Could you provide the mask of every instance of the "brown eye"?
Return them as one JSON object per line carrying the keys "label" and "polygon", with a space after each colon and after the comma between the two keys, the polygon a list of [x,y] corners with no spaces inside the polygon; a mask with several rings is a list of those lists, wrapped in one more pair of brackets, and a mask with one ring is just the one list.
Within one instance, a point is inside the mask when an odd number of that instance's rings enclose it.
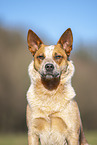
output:
{"label": "brown eye", "polygon": [[40,55],[36,57],[39,58],[41,60],[43,60],[45,57],[43,55]]}
{"label": "brown eye", "polygon": [[55,59],[57,60],[63,58],[63,56],[59,55],[55,55]]}

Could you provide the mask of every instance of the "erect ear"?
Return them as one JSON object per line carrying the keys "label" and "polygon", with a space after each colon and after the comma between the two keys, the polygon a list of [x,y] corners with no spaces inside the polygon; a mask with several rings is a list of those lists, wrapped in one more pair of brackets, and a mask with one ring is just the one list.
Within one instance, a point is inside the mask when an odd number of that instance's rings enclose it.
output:
{"label": "erect ear", "polygon": [[34,57],[34,55],[39,48],[42,43],[43,45],[43,43],[37,35],[31,30],[29,30],[28,33],[27,40],[28,44],[28,48],[32,54]]}
{"label": "erect ear", "polygon": [[69,56],[72,49],[73,37],[72,32],[70,28],[68,28],[62,35],[59,40],[57,44],[61,44],[62,47],[65,51],[67,55],[68,56]]}

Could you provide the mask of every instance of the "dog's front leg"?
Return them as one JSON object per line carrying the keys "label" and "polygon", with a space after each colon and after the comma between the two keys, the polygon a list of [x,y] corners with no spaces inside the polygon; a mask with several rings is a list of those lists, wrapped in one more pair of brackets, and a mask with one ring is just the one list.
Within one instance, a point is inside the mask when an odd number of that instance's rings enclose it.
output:
{"label": "dog's front leg", "polygon": [[28,145],[39,145],[39,139],[37,135],[29,135],[28,133]]}
{"label": "dog's front leg", "polygon": [[28,145],[39,145],[39,139],[38,134],[37,136],[34,132],[34,130],[32,126],[32,118],[31,120],[32,113],[30,108],[28,104],[27,106],[27,110],[26,114],[27,120],[28,134]]}
{"label": "dog's front leg", "polygon": [[72,134],[71,137],[70,135],[68,139],[67,137],[67,141],[68,143],[66,144],[71,145],[79,145],[79,135],[77,134]]}

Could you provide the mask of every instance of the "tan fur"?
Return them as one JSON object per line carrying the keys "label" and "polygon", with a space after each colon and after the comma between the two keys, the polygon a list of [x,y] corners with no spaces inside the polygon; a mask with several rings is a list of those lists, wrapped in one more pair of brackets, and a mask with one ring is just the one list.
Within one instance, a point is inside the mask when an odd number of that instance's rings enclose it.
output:
{"label": "tan fur", "polygon": [[[29,66],[28,72],[31,80],[31,84],[27,93],[27,99],[28,103],[27,108],[27,116],[28,136],[28,144],[31,145],[39,145],[39,138],[42,145],[62,145],[66,144],[71,145],[88,145],[83,132],[80,116],[79,110],[77,104],[74,99],[75,95],[76,95],[74,90],[71,84],[71,79],[74,73],[74,66],[72,62],[67,60],[67,56],[64,50],[62,49],[60,44],[54,45],[56,46],[51,46],[49,47],[42,44],[38,51],[33,53],[35,53],[34,59]],[[41,72],[41,70],[46,62],[52,62],[58,71],[61,69],[62,71],[61,78],[57,85],[57,87],[53,87],[54,86],[53,82],[51,86],[53,89],[49,89],[44,86],[48,86],[48,81],[47,84],[46,84],[42,82],[41,76],[39,72]],[[60,63],[55,60],[54,61],[54,56],[56,53],[62,55],[63,57],[59,59]],[[41,55],[40,54],[44,55],[45,59],[40,61],[37,56]],[[53,49],[52,50],[52,56],[49,55],[51,55],[48,50],[48,56],[46,52],[45,52],[47,48]],[[81,140],[79,137],[81,132],[83,136],[82,136]],[[71,48],[71,43],[70,46]],[[82,132],[79,131],[81,130]]]}

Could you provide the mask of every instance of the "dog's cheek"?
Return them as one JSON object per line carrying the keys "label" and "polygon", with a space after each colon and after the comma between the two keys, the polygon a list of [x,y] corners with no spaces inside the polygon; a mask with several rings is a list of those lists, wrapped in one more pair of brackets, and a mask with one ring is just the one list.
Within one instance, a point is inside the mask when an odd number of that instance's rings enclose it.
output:
{"label": "dog's cheek", "polygon": [[59,66],[61,71],[65,69],[67,66],[67,61],[63,59],[60,64]]}
{"label": "dog's cheek", "polygon": [[41,65],[41,61],[39,61],[36,57],[34,60],[34,68],[38,71],[39,70]]}

